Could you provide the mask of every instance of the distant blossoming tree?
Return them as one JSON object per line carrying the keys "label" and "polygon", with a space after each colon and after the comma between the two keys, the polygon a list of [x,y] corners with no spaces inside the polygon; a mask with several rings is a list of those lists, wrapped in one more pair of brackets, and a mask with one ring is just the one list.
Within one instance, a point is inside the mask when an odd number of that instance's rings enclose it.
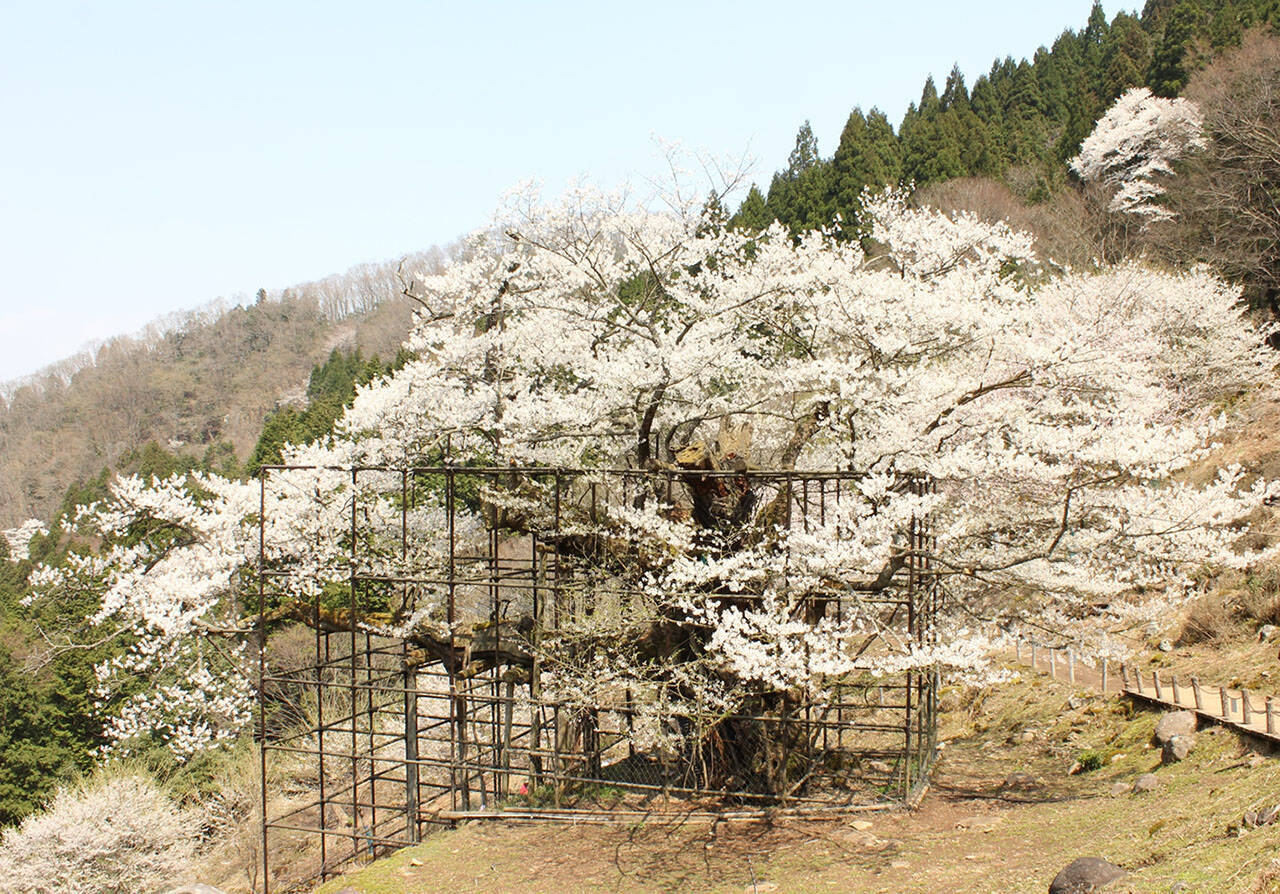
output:
{"label": "distant blossoming tree", "polygon": [[[399,478],[334,471],[355,464],[396,467],[438,461],[446,445],[456,462],[673,470],[716,439],[737,439],[740,463],[763,469],[844,469],[859,474],[858,497],[806,531],[787,527],[763,504],[735,519],[745,533],[708,544],[708,520],[678,517],[660,500],[611,510],[610,535],[630,545],[632,583],[649,600],[640,624],[666,623],[697,632],[698,654],[677,660],[641,651],[645,628],[624,626],[580,634],[614,646],[579,650],[609,664],[554,665],[563,697],[590,700],[593,688],[663,679],[732,710],[742,691],[816,689],[869,661],[854,652],[875,617],[804,614],[805,593],[847,586],[850,599],[891,579],[905,561],[903,532],[911,516],[932,512],[938,541],[931,557],[957,610],[938,645],[904,645],[876,655],[871,670],[981,666],[989,633],[965,614],[978,606],[1015,606],[1023,614],[1078,613],[1136,588],[1148,594],[1145,611],[1164,611],[1181,597],[1189,568],[1250,561],[1234,549],[1246,516],[1271,492],[1265,482],[1245,487],[1238,468],[1198,487],[1178,473],[1203,456],[1240,396],[1264,387],[1269,358],[1237,306],[1237,293],[1205,271],[1168,272],[1129,262],[1093,273],[1052,274],[1038,264],[1027,235],[969,217],[913,208],[895,192],[865,197],[873,253],[827,232],[737,231],[696,203],[674,201],[661,213],[621,197],[578,189],[553,206],[519,194],[494,225],[469,237],[456,264],[414,286],[423,310],[407,346],[417,359],[363,389],[329,441],[292,450],[287,460],[314,468],[273,474],[265,496],[267,564],[291,572],[272,596],[274,616],[307,620],[302,606],[353,571],[342,540],[355,504],[371,537],[359,560],[362,570],[432,561],[443,529],[441,506],[426,499],[399,528]],[[74,586],[103,594],[93,622],[128,644],[121,658],[100,668],[102,708],[114,714],[118,742],[153,734],[185,755],[231,734],[245,719],[250,690],[237,675],[250,629],[240,619],[258,558],[258,485],[202,476],[186,480],[115,482],[112,499],[81,512],[80,529],[103,535],[103,551],[36,575],[45,599]],[[1149,178],[1192,136],[1142,142],[1091,140],[1081,170]],[[410,636],[440,627],[439,594],[426,591],[385,621]],[[505,494],[511,528],[529,524],[527,492]],[[894,485],[904,475],[931,475],[939,491],[922,497]],[[455,536],[482,530],[463,517]],[[790,557],[786,580],[777,571],[782,550]],[[405,559],[390,546],[408,541]]]}
{"label": "distant blossoming tree", "polygon": [[1172,163],[1190,151],[1204,148],[1203,120],[1195,104],[1183,98],[1168,99],[1156,96],[1145,87],[1131,89],[1120,96],[1081,145],[1080,153],[1069,162],[1071,167],[1084,181],[1096,181],[1114,190],[1108,207],[1111,211],[1133,215],[1142,220],[1144,225],[1171,218],[1174,213],[1156,200],[1166,192],[1160,178],[1173,173]]}
{"label": "distant blossoming tree", "polygon": [[0,531],[0,535],[5,539],[9,552],[10,560],[17,561],[29,559],[31,541],[37,536],[48,535],[48,530],[44,523],[36,519],[29,519],[16,528]]}

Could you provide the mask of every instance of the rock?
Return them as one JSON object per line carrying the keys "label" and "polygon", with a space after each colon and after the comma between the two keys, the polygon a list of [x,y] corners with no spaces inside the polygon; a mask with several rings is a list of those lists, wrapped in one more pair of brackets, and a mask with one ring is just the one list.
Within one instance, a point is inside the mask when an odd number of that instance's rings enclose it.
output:
{"label": "rock", "polygon": [[1138,777],[1133,784],[1133,791],[1136,793],[1143,793],[1153,791],[1159,787],[1161,780],[1152,773],[1146,773]]}
{"label": "rock", "polygon": [[164,894],[226,894],[220,888],[200,883],[195,884],[185,885],[168,890]]}
{"label": "rock", "polygon": [[986,833],[992,832],[1000,823],[1004,819],[1003,815],[998,814],[989,816],[973,816],[962,819],[956,822],[954,827],[959,830],[971,830]]}
{"label": "rock", "polygon": [[1158,722],[1153,737],[1154,741],[1159,745],[1163,745],[1176,735],[1188,736],[1196,732],[1197,720],[1195,713],[1189,710],[1181,710],[1164,713]]}
{"label": "rock", "polygon": [[1127,794],[1133,791],[1133,787],[1132,784],[1121,782],[1115,782],[1110,789],[1110,796],[1115,797]]}
{"label": "rock", "polygon": [[1253,828],[1273,824],[1280,816],[1280,804],[1272,807],[1246,811],[1241,822],[1242,826]]}
{"label": "rock", "polygon": [[1195,735],[1174,735],[1162,745],[1161,760],[1163,764],[1171,764],[1186,759],[1195,745]]}
{"label": "rock", "polygon": [[1028,730],[1022,732],[1019,737],[1019,740],[1024,744],[1030,744],[1036,742],[1036,736],[1034,732]]}
{"label": "rock", "polygon": [[1149,622],[1144,629],[1145,636],[1150,637],[1156,636],[1159,632],[1159,626],[1154,622]]}
{"label": "rock", "polygon": [[1049,894],[1086,894],[1102,890],[1112,883],[1129,875],[1123,869],[1103,859],[1094,857],[1081,857],[1073,861],[1057,874],[1049,886]]}
{"label": "rock", "polygon": [[775,883],[766,881],[761,881],[744,887],[744,894],[753,894],[767,892],[774,892],[779,890],[779,886]]}
{"label": "rock", "polygon": [[1167,639],[1162,639],[1158,645],[1158,650],[1165,653],[1173,652],[1173,645],[1171,641]]}
{"label": "rock", "polygon": [[1067,706],[1069,710],[1077,710],[1083,706],[1084,702],[1082,699],[1072,695],[1067,702]]}
{"label": "rock", "polygon": [[1022,771],[1015,771],[1007,776],[1000,789],[1007,791],[1036,791],[1043,787],[1043,782],[1032,774]]}
{"label": "rock", "polygon": [[1169,890],[1170,890],[1170,894],[1183,894],[1191,890],[1189,886],[1186,882],[1179,881],[1174,883]]}
{"label": "rock", "polygon": [[860,832],[869,830],[873,827],[873,823],[866,820],[855,820],[849,824],[853,829]]}
{"label": "rock", "polygon": [[855,846],[870,851],[877,852],[882,851],[889,847],[890,843],[868,831],[849,830],[841,836],[841,840],[847,845]]}
{"label": "rock", "polygon": [[1265,624],[1258,629],[1258,639],[1263,642],[1270,642],[1280,637],[1280,626],[1269,624]]}

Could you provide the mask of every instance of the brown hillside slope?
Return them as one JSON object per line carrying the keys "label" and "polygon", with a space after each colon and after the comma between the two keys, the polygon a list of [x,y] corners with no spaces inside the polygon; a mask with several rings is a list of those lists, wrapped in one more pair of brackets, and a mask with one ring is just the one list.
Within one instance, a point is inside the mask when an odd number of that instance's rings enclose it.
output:
{"label": "brown hillside slope", "polygon": [[[118,337],[87,356],[36,376],[0,397],[0,528],[13,526],[30,517],[49,518],[69,485],[114,464],[127,451],[153,441],[199,457],[217,441],[229,442],[242,462],[255,443],[266,415],[280,403],[302,399],[311,369],[337,347],[360,348],[364,354],[390,360],[409,331],[412,303],[400,295],[395,263],[371,265],[216,314],[192,313],[177,325],[136,338]],[[429,265],[438,263],[443,254],[437,251],[412,259]]]}

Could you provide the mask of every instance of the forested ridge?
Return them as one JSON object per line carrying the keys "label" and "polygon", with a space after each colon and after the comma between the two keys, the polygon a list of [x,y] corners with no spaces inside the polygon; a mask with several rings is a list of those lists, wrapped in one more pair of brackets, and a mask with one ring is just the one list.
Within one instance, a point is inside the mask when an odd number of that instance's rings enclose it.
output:
{"label": "forested ridge", "polygon": [[[95,665],[131,645],[128,630],[101,641],[68,638],[66,630],[85,633],[84,618],[94,611],[94,594],[66,602],[31,601],[29,576],[36,562],[57,566],[68,553],[89,553],[97,544],[67,532],[77,508],[107,498],[109,478],[120,473],[162,478],[199,469],[242,480],[282,458],[282,445],[323,442],[359,387],[403,367],[413,356],[397,349],[409,327],[410,303],[400,297],[393,265],[384,265],[347,285],[370,296],[349,312],[335,312],[306,290],[262,296],[258,302],[158,334],[146,342],[111,344],[84,366],[12,389],[0,409],[0,500],[7,525],[34,514],[49,528],[31,538],[28,557],[12,556],[1,538],[0,585],[0,825],[16,823],[46,800],[60,781],[93,765],[107,741],[96,699]],[[939,85],[931,77],[896,127],[885,110],[853,108],[832,154],[823,157],[808,121],[801,125],[791,156],[763,189],[753,185],[726,220],[736,230],[764,231],[776,220],[795,232],[827,227],[838,220],[845,236],[866,237],[865,192],[900,183],[912,184],[918,200],[1010,218],[1056,248],[1083,237],[1079,259],[1143,247],[1180,260],[1211,260],[1244,283],[1256,305],[1272,297],[1264,283],[1276,266],[1249,234],[1249,255],[1190,237],[1207,227],[1206,218],[1185,214],[1175,230],[1146,233],[1090,209],[1090,191],[1067,166],[1104,113],[1127,89],[1144,86],[1163,98],[1183,95],[1198,75],[1247,45],[1251,35],[1272,41],[1270,27],[1280,21],[1280,0],[1151,0],[1138,15],[1121,12],[1109,21],[1099,4],[1079,30],[1070,29],[1026,59],[999,59],[970,86],[956,69]],[[160,745],[143,757],[168,773],[177,767]],[[1190,208],[1200,194],[1180,193],[1168,201]],[[201,757],[180,769],[199,782]]]}
{"label": "forested ridge", "polygon": [[774,174],[766,190],[753,186],[731,219],[738,225],[761,228],[776,220],[801,231],[827,225],[837,216],[856,229],[862,191],[905,180],[919,189],[958,178],[989,177],[1005,179],[1026,202],[1048,202],[1068,181],[1067,163],[1109,105],[1129,87],[1148,86],[1158,96],[1173,97],[1183,92],[1192,74],[1222,52],[1238,45],[1248,30],[1280,21],[1280,5],[1272,0],[1148,0],[1139,16],[1122,11],[1108,21],[1100,4],[1094,6],[1083,28],[1066,30],[1052,43],[1019,60],[1006,55],[968,86],[962,73],[954,67],[940,87],[931,75],[925,81],[919,102],[910,104],[896,130],[885,110],[853,108],[832,155],[823,157],[808,121],[801,125],[786,167]]}

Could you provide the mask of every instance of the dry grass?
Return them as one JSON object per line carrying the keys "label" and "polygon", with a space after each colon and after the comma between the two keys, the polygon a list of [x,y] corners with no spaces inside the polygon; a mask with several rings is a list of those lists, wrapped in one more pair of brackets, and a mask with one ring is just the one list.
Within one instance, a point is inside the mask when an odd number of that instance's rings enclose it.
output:
{"label": "dry grass", "polygon": [[1188,608],[1176,644],[1182,646],[1188,646],[1203,643],[1219,642],[1238,637],[1240,625],[1229,597],[1220,590],[1216,589],[1197,598]]}

